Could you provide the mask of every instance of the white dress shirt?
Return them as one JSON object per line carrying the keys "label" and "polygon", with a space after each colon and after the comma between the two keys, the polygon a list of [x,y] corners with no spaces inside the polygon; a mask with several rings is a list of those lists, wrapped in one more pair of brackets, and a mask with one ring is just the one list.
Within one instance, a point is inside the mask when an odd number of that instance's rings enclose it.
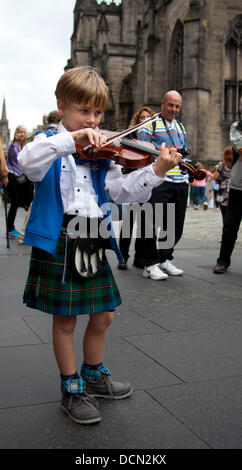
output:
{"label": "white dress shirt", "polygon": [[[38,134],[35,138],[33,142],[26,144],[18,156],[18,162],[23,171],[31,181],[36,182],[42,181],[52,164],[56,159],[61,157],[61,168],[60,187],[64,213],[88,217],[102,217],[103,214],[98,206],[96,194],[92,183],[91,172],[89,164],[77,165],[72,154],[76,152],[75,143],[70,133],[65,128],[61,122],[58,129],[58,134],[48,137],[43,133]],[[155,174],[151,165],[142,168],[128,174],[123,175],[121,171],[121,166],[111,161],[110,166],[105,179],[105,188],[108,192],[111,200],[118,204],[129,203],[144,203],[149,200],[153,187],[159,186],[165,179]]]}

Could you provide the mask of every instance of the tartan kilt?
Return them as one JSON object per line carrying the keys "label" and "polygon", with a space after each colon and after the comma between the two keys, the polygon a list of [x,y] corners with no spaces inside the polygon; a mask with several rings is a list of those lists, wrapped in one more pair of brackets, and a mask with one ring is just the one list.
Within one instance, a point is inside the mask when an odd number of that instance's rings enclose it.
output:
{"label": "tartan kilt", "polygon": [[[65,284],[62,283],[66,237],[61,235],[58,240],[55,257],[49,254],[43,250],[32,247],[29,270],[23,297],[23,301],[28,307],[40,310],[50,314],[65,316],[69,316],[95,313],[115,310],[116,307],[122,303],[118,289],[108,262],[103,267],[97,275],[92,279],[76,280],[72,274],[70,268],[69,259],[67,258],[65,277]],[[67,237],[67,253],[70,253],[70,247],[71,239]]]}

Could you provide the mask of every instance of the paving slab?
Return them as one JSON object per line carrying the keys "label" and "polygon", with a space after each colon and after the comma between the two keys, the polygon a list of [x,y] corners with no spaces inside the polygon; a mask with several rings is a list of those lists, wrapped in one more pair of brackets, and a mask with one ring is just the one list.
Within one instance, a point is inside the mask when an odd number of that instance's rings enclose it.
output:
{"label": "paving slab", "polygon": [[223,379],[200,383],[188,384],[183,384],[153,389],[149,390],[150,394],[161,403],[164,407],[185,424],[198,436],[210,446],[214,449],[242,449],[242,415],[241,400],[242,376]]}
{"label": "paving slab", "polygon": [[143,335],[133,337],[129,336],[128,341],[179,378],[186,382],[194,382],[241,375],[242,341],[242,327],[237,325],[225,325],[212,329],[208,328],[185,331],[180,331],[151,335]]}
{"label": "paving slab", "polygon": [[[22,287],[18,288],[18,293],[14,292],[6,294],[3,291],[3,286],[0,280],[1,286],[1,303],[0,312],[1,318],[12,318],[21,317],[23,318],[33,314],[33,310],[26,308],[25,304],[22,301]],[[35,316],[43,316],[42,312],[35,311]]]}
{"label": "paving slab", "polygon": [[4,372],[4,380],[1,380],[0,408],[22,406],[39,403],[43,403],[56,400],[59,395],[60,390],[59,383],[59,372],[53,354],[52,345],[44,344],[29,345],[1,348],[0,353],[0,369],[2,376]]}
{"label": "paving slab", "polygon": [[0,259],[3,266],[7,265],[7,269],[1,270],[0,277],[1,282],[8,282],[13,280],[13,276],[15,281],[19,281],[20,285],[23,283],[23,287],[25,282],[28,271],[29,265],[29,261],[30,257],[28,254],[21,253],[15,254],[1,255]]}
{"label": "paving slab", "polygon": [[170,384],[180,383],[182,380],[160,363],[152,358],[127,340],[119,338],[108,338],[105,348],[104,355],[104,362],[109,364],[114,380],[129,381],[135,390],[139,389],[139,390],[149,386],[164,386]]}
{"label": "paving slab", "polygon": [[[185,304],[172,306],[169,308],[151,305],[145,311],[145,318],[156,325],[158,325],[166,331],[191,330],[202,328],[215,328],[224,325],[235,324],[241,327],[242,323],[241,302],[237,301],[232,302],[228,300],[224,301],[219,300],[215,302],[207,302],[195,305],[194,304],[190,305]],[[132,308],[133,311],[139,311],[135,304]]]}
{"label": "paving slab", "polygon": [[151,283],[148,279],[147,288],[140,291],[138,290],[128,290],[123,291],[124,302],[129,306],[134,308],[136,312],[145,315],[147,311],[152,310],[154,308],[168,308],[168,309],[184,305],[197,305],[209,302],[214,302],[218,299],[222,302],[230,301],[232,296],[234,298],[241,297],[242,293],[240,286],[233,284],[229,284],[229,290],[225,284],[211,285],[209,282],[196,279],[185,276],[180,277],[170,276],[166,281],[154,281]]}
{"label": "paving slab", "polygon": [[28,345],[41,343],[40,339],[27,324],[22,318],[17,317],[15,318],[0,318],[0,348],[7,347],[23,345]]}
{"label": "paving slab", "polygon": [[[157,325],[150,321],[131,311],[131,309],[119,306],[114,315],[114,319],[111,327],[108,332],[108,337],[121,337],[129,335],[137,335],[147,333],[157,333],[161,331],[165,331],[161,326]],[[52,315],[44,314],[40,315],[33,315],[33,309],[32,311],[32,315],[24,317],[26,323],[44,343],[48,343],[52,342]],[[82,336],[88,322],[89,317],[85,315],[78,317],[77,324],[75,331],[75,336]]]}
{"label": "paving slab", "polygon": [[[0,358],[0,371],[6,370],[4,380],[1,387],[0,402],[0,408],[14,406],[18,406],[52,401],[59,397],[60,389],[59,373],[54,358],[51,344],[38,344],[34,345],[30,345],[2,348]],[[104,356],[104,363],[108,364],[112,372],[114,379],[122,381],[130,381],[134,389],[142,389],[146,386],[155,386],[175,384],[180,383],[180,379],[155,362],[125,340],[113,338],[107,340]],[[77,360],[77,367],[79,370],[83,359],[82,352],[82,337],[76,334],[74,343]],[[6,367],[7,363],[11,367]],[[16,391],[16,382],[18,385]]]}
{"label": "paving slab", "polygon": [[82,426],[72,423],[59,407],[59,403],[43,404],[0,410],[0,418],[1,428],[5,430],[1,438],[0,448],[11,449],[19,448],[24,449],[104,449],[149,449],[152,444],[152,449],[169,449],[174,448],[183,449],[187,448],[196,449],[205,449],[209,447],[187,427],[161,406],[144,391],[134,393],[133,397],[120,401],[113,402],[109,401],[99,401],[100,412],[103,418],[100,423],[90,426]]}
{"label": "paving slab", "polygon": [[241,264],[242,266],[241,250],[234,250],[232,262],[225,275],[217,275],[213,273],[213,267],[215,266],[217,258],[218,258],[219,250],[215,250],[210,248],[199,250],[197,247],[191,250],[176,249],[174,263],[179,267],[181,266],[184,271],[186,276],[200,279],[217,285],[218,284],[225,281],[237,283],[241,285]]}

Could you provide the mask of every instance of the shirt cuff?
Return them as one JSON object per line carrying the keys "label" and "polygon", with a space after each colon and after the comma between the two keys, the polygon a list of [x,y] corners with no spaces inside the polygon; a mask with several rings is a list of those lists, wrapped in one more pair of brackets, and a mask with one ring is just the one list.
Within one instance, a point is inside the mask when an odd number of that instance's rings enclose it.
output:
{"label": "shirt cuff", "polygon": [[67,156],[71,154],[76,152],[76,149],[74,140],[72,137],[70,132],[61,132],[63,133],[59,133],[54,136],[48,138],[48,141],[52,141],[55,146],[58,157],[63,156],[61,157]]}
{"label": "shirt cuff", "polygon": [[152,164],[146,167],[147,172],[146,181],[148,183],[152,186],[156,185],[156,186],[162,183],[165,179],[165,175],[163,176],[159,176],[155,174],[153,167],[153,162]]}
{"label": "shirt cuff", "polygon": [[58,140],[58,148],[57,150],[59,155],[64,157],[65,156],[66,157],[71,154],[76,152],[76,147],[74,139],[72,137],[70,132],[62,132],[57,136],[60,137],[60,140]]}

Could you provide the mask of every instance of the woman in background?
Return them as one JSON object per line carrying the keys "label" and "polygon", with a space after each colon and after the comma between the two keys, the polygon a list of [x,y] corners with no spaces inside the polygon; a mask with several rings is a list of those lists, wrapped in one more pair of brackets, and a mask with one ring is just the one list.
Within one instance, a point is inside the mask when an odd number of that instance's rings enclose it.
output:
{"label": "woman in background", "polygon": [[[202,200],[203,204],[203,209],[207,211],[208,206],[207,199],[205,195],[206,187],[207,177],[209,177],[213,178],[213,174],[210,171],[206,170],[206,177],[202,180],[198,180],[194,179],[195,200],[194,210],[198,210],[199,208],[200,199]],[[197,169],[202,169],[204,170],[203,164],[199,162],[197,162]]]}
{"label": "woman in background", "polygon": [[16,230],[14,225],[18,207],[23,207],[27,210],[33,198],[33,185],[23,173],[18,163],[17,156],[24,146],[26,142],[26,128],[20,124],[15,131],[13,141],[9,144],[7,157],[8,177],[7,193],[11,203],[7,218],[9,237],[12,238],[17,238],[20,232]]}
{"label": "woman in background", "polygon": [[219,186],[217,197],[217,201],[219,205],[221,212],[223,220],[223,226],[228,209],[228,204],[229,194],[228,183],[232,166],[233,158],[233,153],[232,146],[225,148],[224,153],[224,160],[220,162],[217,166],[215,171],[213,175],[215,179]]}
{"label": "woman in background", "polygon": [[6,187],[8,183],[8,169],[6,163],[3,147],[2,143],[2,139],[0,135],[0,184],[4,187]]}

